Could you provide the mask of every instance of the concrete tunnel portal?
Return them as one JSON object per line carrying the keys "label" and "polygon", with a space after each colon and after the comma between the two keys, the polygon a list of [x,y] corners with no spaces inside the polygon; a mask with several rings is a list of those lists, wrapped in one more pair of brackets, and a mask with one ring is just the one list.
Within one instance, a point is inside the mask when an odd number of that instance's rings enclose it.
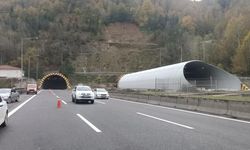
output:
{"label": "concrete tunnel portal", "polygon": [[66,89],[70,88],[69,80],[62,74],[60,73],[51,73],[47,75],[43,77],[43,78],[40,83],[40,89]]}

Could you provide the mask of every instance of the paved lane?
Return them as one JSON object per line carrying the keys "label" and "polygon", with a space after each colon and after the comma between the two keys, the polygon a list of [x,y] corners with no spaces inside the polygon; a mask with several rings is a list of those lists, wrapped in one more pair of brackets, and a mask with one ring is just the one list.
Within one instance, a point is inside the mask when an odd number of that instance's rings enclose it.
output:
{"label": "paved lane", "polygon": [[8,105],[9,111],[10,111],[19,105],[23,102],[33,96],[31,95],[22,94],[22,96],[21,94],[18,102],[13,102],[9,104]]}
{"label": "paved lane", "polygon": [[57,109],[56,106],[57,98],[48,91],[43,91],[25,105],[13,115],[10,118],[8,127],[0,130],[0,149],[3,150],[72,150],[82,150],[83,148],[90,149],[93,147],[95,149],[102,149],[102,145],[97,145],[95,141],[97,134],[95,133],[74,114],[73,114],[67,109],[63,105],[62,109]]}
{"label": "paved lane", "polygon": [[[18,110],[14,115],[10,117],[10,125],[6,128],[0,130],[0,149],[7,150],[79,150],[87,149],[100,150],[202,150],[236,150],[234,149],[246,150],[250,150],[250,124],[237,122],[228,120],[210,117],[166,108],[123,101],[117,99],[103,100],[97,100],[94,105],[88,104],[75,104],[71,102],[70,91],[43,91]],[[57,96],[64,102],[61,109],[56,109]]]}
{"label": "paved lane", "polygon": [[[81,111],[101,125],[102,130],[111,134],[108,138],[112,137],[115,134],[121,136],[113,138],[120,143],[125,143],[118,140],[125,136],[134,143],[143,147],[143,149],[211,149],[227,149],[225,150],[244,149],[249,150],[250,146],[249,142],[250,138],[250,122],[243,123],[234,121],[211,117],[204,115],[200,115],[196,113],[191,113],[184,111],[180,111],[163,107],[158,107],[151,105],[147,105],[123,101],[111,98],[109,101],[99,100],[107,105],[97,108],[91,107],[87,111],[79,109],[78,112]],[[184,125],[190,126],[194,128],[193,132],[184,128],[150,118],[138,115],[138,112],[170,121]],[[70,103],[70,94],[65,92],[57,91],[57,94]],[[96,114],[91,112],[96,111]]]}

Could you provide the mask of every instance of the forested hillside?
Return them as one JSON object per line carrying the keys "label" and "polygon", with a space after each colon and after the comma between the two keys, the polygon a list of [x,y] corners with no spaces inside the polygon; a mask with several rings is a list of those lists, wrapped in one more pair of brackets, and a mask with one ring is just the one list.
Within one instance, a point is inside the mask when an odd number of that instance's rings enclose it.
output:
{"label": "forested hillside", "polygon": [[180,0],[0,0],[0,63],[13,65],[19,67],[21,66],[20,55],[22,45],[24,49],[24,67],[27,73],[28,60],[31,60],[31,76],[35,76],[36,64],[39,59],[39,69],[40,77],[45,71],[59,70],[67,75],[69,75],[76,71],[82,71],[91,72],[95,71],[118,72],[131,72],[193,59],[198,59],[221,67],[232,73],[245,76],[250,75],[250,0],[204,0],[200,1]]}

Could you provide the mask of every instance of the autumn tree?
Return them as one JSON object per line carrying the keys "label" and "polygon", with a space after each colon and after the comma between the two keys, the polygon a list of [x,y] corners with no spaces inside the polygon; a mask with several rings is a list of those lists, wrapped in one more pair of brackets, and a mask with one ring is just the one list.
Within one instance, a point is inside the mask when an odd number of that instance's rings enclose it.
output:
{"label": "autumn tree", "polygon": [[245,37],[242,43],[239,47],[236,52],[236,54],[233,59],[233,71],[238,74],[245,75],[249,75],[250,73],[250,30],[247,35]]}
{"label": "autumn tree", "polygon": [[138,23],[140,26],[144,26],[148,21],[150,19],[151,15],[153,15],[155,11],[153,4],[151,0],[144,0],[141,6],[140,4],[137,11],[137,17]]}

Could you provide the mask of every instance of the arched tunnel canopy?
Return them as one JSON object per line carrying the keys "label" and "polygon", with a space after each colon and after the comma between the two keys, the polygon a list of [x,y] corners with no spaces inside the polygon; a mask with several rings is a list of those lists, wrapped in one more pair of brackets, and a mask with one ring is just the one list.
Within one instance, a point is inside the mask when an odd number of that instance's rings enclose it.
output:
{"label": "arched tunnel canopy", "polygon": [[70,88],[69,80],[62,74],[60,73],[51,73],[43,77],[42,81],[41,79],[40,88],[43,89],[66,89]]}
{"label": "arched tunnel canopy", "polygon": [[228,90],[240,90],[241,81],[235,76],[215,66],[196,60],[192,60],[194,61],[189,61],[171,65],[138,72],[134,73],[127,74],[121,77],[118,83],[118,87],[122,89],[165,89],[178,90],[185,89],[188,87],[194,87],[207,89]]}
{"label": "arched tunnel canopy", "polygon": [[208,89],[214,89],[233,90],[240,90],[240,85],[241,83],[239,79],[235,76],[219,68],[209,64],[199,61],[192,61],[187,63],[186,63],[184,67],[183,72],[185,78],[191,85]]}

